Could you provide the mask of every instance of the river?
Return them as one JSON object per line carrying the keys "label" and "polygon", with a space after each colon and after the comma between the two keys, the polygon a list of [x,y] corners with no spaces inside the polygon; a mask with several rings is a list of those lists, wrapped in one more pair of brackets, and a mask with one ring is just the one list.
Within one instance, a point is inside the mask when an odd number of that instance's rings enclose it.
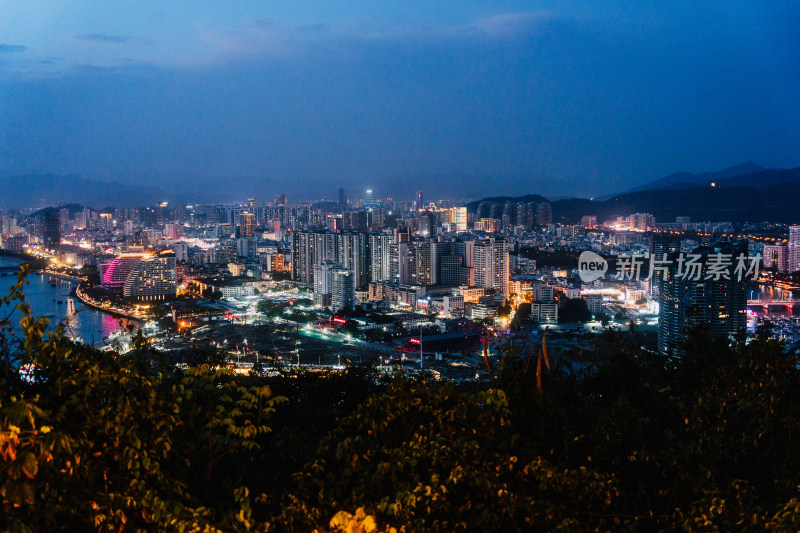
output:
{"label": "river", "polygon": [[[122,329],[118,320],[107,314],[84,305],[75,297],[69,295],[76,283],[63,280],[55,280],[51,285],[50,276],[32,273],[27,276],[27,284],[24,290],[25,297],[36,317],[48,316],[52,324],[67,319],[67,335],[89,344],[94,344],[104,339],[113,332]],[[8,288],[16,283],[16,275],[0,276],[0,293],[4,296],[8,295]],[[0,257],[0,267],[12,267],[20,264],[24,261],[9,257]],[[12,317],[13,322],[18,322],[21,316],[19,311],[15,311]],[[8,313],[8,307],[3,307],[0,312],[3,317]],[[76,313],[70,317],[70,312],[73,308]]]}

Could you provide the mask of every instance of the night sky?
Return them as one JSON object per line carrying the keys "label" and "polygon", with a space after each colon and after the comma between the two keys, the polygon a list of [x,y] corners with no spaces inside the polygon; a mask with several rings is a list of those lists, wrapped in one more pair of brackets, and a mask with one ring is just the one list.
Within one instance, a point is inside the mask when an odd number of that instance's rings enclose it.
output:
{"label": "night sky", "polygon": [[536,193],[548,196],[596,196],[625,190],[677,171],[709,172],[747,161],[774,168],[800,167],[800,5],[796,1],[648,2],[503,2],[499,1],[311,2],[86,2],[0,1],[0,177],[32,173],[78,174],[87,179],[129,181],[181,190],[202,188],[270,200],[272,193],[286,192],[291,200],[335,198],[339,186],[349,188],[351,198],[372,187],[377,195],[409,200],[416,188],[426,189],[426,198]]}

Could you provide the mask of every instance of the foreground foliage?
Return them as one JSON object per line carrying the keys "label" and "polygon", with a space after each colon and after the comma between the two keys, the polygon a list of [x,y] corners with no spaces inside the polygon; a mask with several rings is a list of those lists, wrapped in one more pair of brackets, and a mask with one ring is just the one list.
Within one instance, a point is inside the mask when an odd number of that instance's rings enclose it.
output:
{"label": "foreground foliage", "polygon": [[22,279],[0,306],[10,317],[0,322],[0,529],[12,531],[98,530],[247,531],[654,531],[795,531],[800,529],[800,374],[797,357],[786,353],[782,344],[763,338],[727,347],[707,341],[701,332],[692,338],[682,359],[669,359],[647,352],[636,334],[606,332],[591,352],[549,353],[550,373],[525,354],[510,351],[483,383],[458,384],[400,378],[384,381],[365,368],[327,376],[310,374],[281,378],[234,375],[206,364],[220,355],[198,352],[183,372],[137,337],[135,350],[123,356],[68,342],[44,320],[36,320],[25,305]]}
{"label": "foreground foliage", "polygon": [[[268,386],[241,386],[230,374],[203,366],[182,373],[147,348],[145,339],[138,337],[136,350],[125,356],[99,351],[65,341],[58,328],[47,333],[47,319],[35,320],[23,300],[21,281],[4,300],[21,314],[22,339],[15,336],[7,319],[3,325],[3,379],[0,394],[0,455],[3,477],[0,487],[3,529],[39,531],[86,529],[115,530],[172,526],[176,529],[248,526],[246,508],[233,513],[238,500],[246,500],[247,489],[233,486],[230,476],[219,474],[214,465],[238,450],[256,451],[269,428],[265,423],[283,398],[272,396]],[[208,501],[223,503],[216,509],[203,503]],[[21,367],[28,371],[23,374],[14,370]]]}

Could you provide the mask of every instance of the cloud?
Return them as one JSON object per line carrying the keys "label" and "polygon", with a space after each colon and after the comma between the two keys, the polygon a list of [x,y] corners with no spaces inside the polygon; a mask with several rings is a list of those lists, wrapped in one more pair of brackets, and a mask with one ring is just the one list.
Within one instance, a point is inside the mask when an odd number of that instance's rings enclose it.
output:
{"label": "cloud", "polygon": [[199,29],[199,38],[212,47],[208,59],[218,59],[233,56],[258,55],[285,56],[307,45],[329,45],[336,42],[337,47],[343,42],[357,43],[380,40],[385,41],[400,41],[438,39],[468,39],[480,36],[495,39],[511,39],[533,33],[545,22],[555,18],[555,12],[542,10],[527,12],[503,13],[476,20],[460,26],[430,26],[426,24],[392,28],[356,25],[335,27],[328,24],[315,23],[298,26],[287,26],[264,20],[251,20],[226,29]]}
{"label": "cloud", "polygon": [[531,12],[504,13],[477,20],[467,27],[476,30],[488,36],[498,38],[511,38],[526,34],[538,28],[540,24],[553,18],[555,14],[550,11],[537,11]]}
{"label": "cloud", "polygon": [[[278,57],[286,56],[301,41],[308,40],[308,36],[316,32],[283,26],[264,20],[252,20],[245,23],[223,30],[217,30],[203,29],[199,31],[200,40],[213,47],[204,59],[213,61],[230,57],[264,55]],[[303,34],[307,34],[305,38],[297,38]]]}
{"label": "cloud", "polygon": [[90,34],[85,34],[75,35],[74,39],[92,43],[107,44],[126,44],[131,43],[134,39],[128,36],[103,34],[99,33],[94,33]]}
{"label": "cloud", "polygon": [[0,53],[17,53],[26,51],[28,48],[27,46],[17,45],[4,44],[0,43]]}

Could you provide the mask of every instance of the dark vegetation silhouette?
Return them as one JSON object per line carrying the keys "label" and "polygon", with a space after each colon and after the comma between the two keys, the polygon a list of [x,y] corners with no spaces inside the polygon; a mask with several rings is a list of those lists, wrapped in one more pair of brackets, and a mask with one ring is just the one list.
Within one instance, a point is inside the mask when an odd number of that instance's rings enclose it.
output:
{"label": "dark vegetation silhouette", "polygon": [[800,375],[797,358],[764,332],[748,342],[741,338],[728,347],[694,331],[681,358],[666,358],[642,349],[639,334],[608,331],[598,336],[593,350],[560,354],[543,344],[524,351],[502,350],[505,355],[479,381],[455,383],[405,377],[381,379],[368,368],[354,367],[342,373],[268,377],[235,375],[216,366],[222,355],[201,346],[183,371],[134,331],[134,349],[125,355],[101,351],[66,340],[61,329],[33,316],[24,299],[24,277],[0,304],[0,529],[11,531],[388,531],[608,531],[797,531],[800,527]]}

